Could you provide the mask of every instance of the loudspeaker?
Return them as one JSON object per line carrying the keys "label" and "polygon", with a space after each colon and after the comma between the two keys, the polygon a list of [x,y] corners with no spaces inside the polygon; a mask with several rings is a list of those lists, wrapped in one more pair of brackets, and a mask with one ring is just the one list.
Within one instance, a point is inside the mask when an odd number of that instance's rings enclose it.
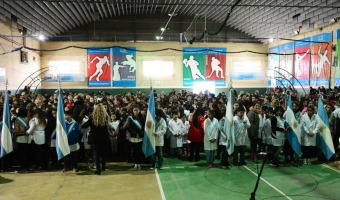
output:
{"label": "loudspeaker", "polygon": [[338,57],[334,56],[332,66],[334,67],[338,67]]}
{"label": "loudspeaker", "polygon": [[21,63],[28,63],[28,53],[25,51],[20,51],[20,59]]}

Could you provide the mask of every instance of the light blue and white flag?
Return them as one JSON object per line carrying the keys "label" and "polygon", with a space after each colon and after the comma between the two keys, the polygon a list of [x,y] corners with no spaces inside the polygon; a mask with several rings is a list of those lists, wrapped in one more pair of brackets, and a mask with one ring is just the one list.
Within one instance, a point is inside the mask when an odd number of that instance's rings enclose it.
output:
{"label": "light blue and white flag", "polygon": [[3,115],[3,122],[1,132],[1,149],[0,158],[12,152],[13,151],[12,132],[10,122],[10,118],[9,103],[7,89],[5,92],[5,97]]}
{"label": "light blue and white flag", "polygon": [[289,98],[287,104],[287,109],[285,113],[285,119],[287,123],[288,123],[290,128],[288,129],[287,138],[288,142],[291,144],[292,148],[297,155],[301,155],[301,130],[299,126],[298,120],[295,117],[292,104],[291,95],[289,95]]}
{"label": "light blue and white flag", "polygon": [[330,131],[330,127],[328,119],[328,116],[324,106],[321,98],[319,98],[318,103],[317,119],[319,124],[319,131],[316,135],[316,144],[321,151],[323,152],[327,159],[328,160],[334,155],[335,151]]}
{"label": "light blue and white flag", "polygon": [[224,125],[225,134],[227,135],[227,141],[228,139],[227,146],[226,148],[230,156],[234,151],[235,133],[233,119],[233,102],[232,93],[232,89],[230,89],[228,96],[228,100],[226,108],[225,124]]}
{"label": "light blue and white flag", "polygon": [[148,157],[154,154],[155,152],[155,134],[154,136],[155,128],[155,109],[154,94],[152,89],[151,87],[149,100],[147,113],[146,118],[146,122],[144,132],[143,142],[142,147],[145,157]]}
{"label": "light blue and white flag", "polygon": [[68,142],[66,127],[65,123],[64,112],[63,98],[62,97],[61,90],[59,89],[58,101],[57,112],[56,132],[56,149],[59,161],[61,159],[70,153],[70,150]]}

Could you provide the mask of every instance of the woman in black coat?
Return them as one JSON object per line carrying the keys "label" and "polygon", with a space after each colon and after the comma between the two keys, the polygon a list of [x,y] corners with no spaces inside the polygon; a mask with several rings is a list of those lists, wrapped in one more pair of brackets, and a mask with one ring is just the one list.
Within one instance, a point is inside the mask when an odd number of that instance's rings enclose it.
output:
{"label": "woman in black coat", "polygon": [[92,147],[94,151],[95,160],[96,164],[96,169],[95,174],[100,175],[101,171],[105,171],[106,167],[106,152],[109,147],[108,123],[109,117],[103,105],[99,104],[94,107],[94,108],[93,112],[88,121],[84,124],[83,124],[82,128],[86,128],[90,126],[90,131],[89,142]]}

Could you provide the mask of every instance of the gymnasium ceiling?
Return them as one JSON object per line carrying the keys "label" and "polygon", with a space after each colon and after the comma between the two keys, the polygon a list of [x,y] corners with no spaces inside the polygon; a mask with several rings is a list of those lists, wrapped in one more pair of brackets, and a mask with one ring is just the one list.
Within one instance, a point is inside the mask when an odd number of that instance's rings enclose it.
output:
{"label": "gymnasium ceiling", "polygon": [[[194,36],[201,37],[205,30],[211,34],[205,34],[201,41],[216,42],[265,42],[267,38],[287,38],[296,34],[303,28],[308,31],[336,22],[340,19],[340,0],[206,0],[39,0],[35,1],[27,0],[0,0],[0,19],[12,23],[12,27],[18,28],[25,35],[45,35],[47,40],[52,41],[135,41],[178,41],[189,42]],[[238,1],[239,1],[232,11],[230,17],[226,20],[227,15],[231,8]],[[165,27],[164,32],[160,29]]]}

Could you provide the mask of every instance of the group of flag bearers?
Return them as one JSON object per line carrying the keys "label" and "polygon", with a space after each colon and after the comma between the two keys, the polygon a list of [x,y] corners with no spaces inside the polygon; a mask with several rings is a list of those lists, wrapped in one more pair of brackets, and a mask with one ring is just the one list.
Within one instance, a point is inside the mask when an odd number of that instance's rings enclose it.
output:
{"label": "group of flag bearers", "polygon": [[[307,114],[297,117],[293,111],[292,99],[289,94],[286,109],[280,106],[271,109],[272,116],[268,115],[267,118],[270,135],[268,152],[268,156],[271,165],[279,166],[279,155],[282,151],[286,139],[293,151],[291,160],[298,161],[302,155],[304,159],[304,164],[310,164],[310,158],[314,156],[313,151],[314,146],[318,147],[328,161],[335,155],[335,151],[330,130],[329,120],[321,96],[318,100],[317,112],[315,112],[314,107],[309,108]],[[209,111],[206,119],[204,123],[204,148],[206,155],[206,161],[209,168],[214,166],[213,161],[218,145],[222,147],[222,159],[225,159],[226,155],[233,155],[232,163],[235,165],[245,165],[245,155],[248,136],[248,132],[251,126],[251,123],[246,114],[246,109],[242,106],[238,108],[235,117],[233,111],[233,104],[232,89],[229,90],[228,101],[226,107],[226,115],[218,122],[214,117],[212,111]],[[145,156],[149,156],[155,153],[155,148],[154,143],[155,137],[153,133],[154,131],[154,117],[152,109],[155,107],[152,104],[154,98],[150,98],[148,116],[146,122],[153,124],[152,126],[146,126],[146,133],[144,139],[143,148],[144,152],[149,152]],[[256,162],[256,155],[251,155],[251,160]],[[221,162],[222,165],[227,162]],[[226,149],[227,153],[223,153]]]}
{"label": "group of flag bearers", "polygon": [[[271,118],[271,127],[273,150],[271,160],[274,165],[278,160],[278,155],[283,145],[284,137],[288,141],[298,158],[301,154],[301,145],[306,147],[316,145],[323,153],[328,161],[335,153],[327,114],[321,99],[318,100],[317,114],[314,114],[314,110],[310,110],[310,116],[308,113],[298,118],[294,115],[291,96],[288,97],[287,110],[276,108],[274,114]],[[208,116],[204,123],[204,146],[207,164],[210,168],[214,166],[213,161],[218,144],[222,146],[222,160],[226,161],[227,155],[233,155],[233,161],[234,165],[241,165],[245,164],[245,155],[247,139],[247,131],[250,127],[251,123],[245,114],[245,110],[242,106],[237,109],[237,113],[234,117],[233,110],[233,104],[232,89],[229,89],[228,101],[226,107],[226,116],[219,122],[213,117],[213,112],[209,111]],[[162,147],[165,140],[160,140],[164,135],[167,124],[163,119],[156,118],[154,93],[151,88],[142,143],[142,150],[145,157],[152,157],[153,167],[155,164],[155,158],[157,157],[159,166],[163,165]],[[77,123],[69,115],[64,113],[64,107],[60,91],[57,111],[56,132],[56,150],[59,160],[70,154],[72,159],[77,157],[71,154],[75,152],[80,148],[76,143],[70,143],[70,132],[78,127]],[[12,129],[10,125],[10,117],[8,95],[6,90],[4,104],[3,119],[1,123],[1,151],[0,158],[5,156],[13,151],[12,136]],[[309,163],[308,147],[304,153],[305,163]],[[76,170],[76,159],[73,164]]]}

